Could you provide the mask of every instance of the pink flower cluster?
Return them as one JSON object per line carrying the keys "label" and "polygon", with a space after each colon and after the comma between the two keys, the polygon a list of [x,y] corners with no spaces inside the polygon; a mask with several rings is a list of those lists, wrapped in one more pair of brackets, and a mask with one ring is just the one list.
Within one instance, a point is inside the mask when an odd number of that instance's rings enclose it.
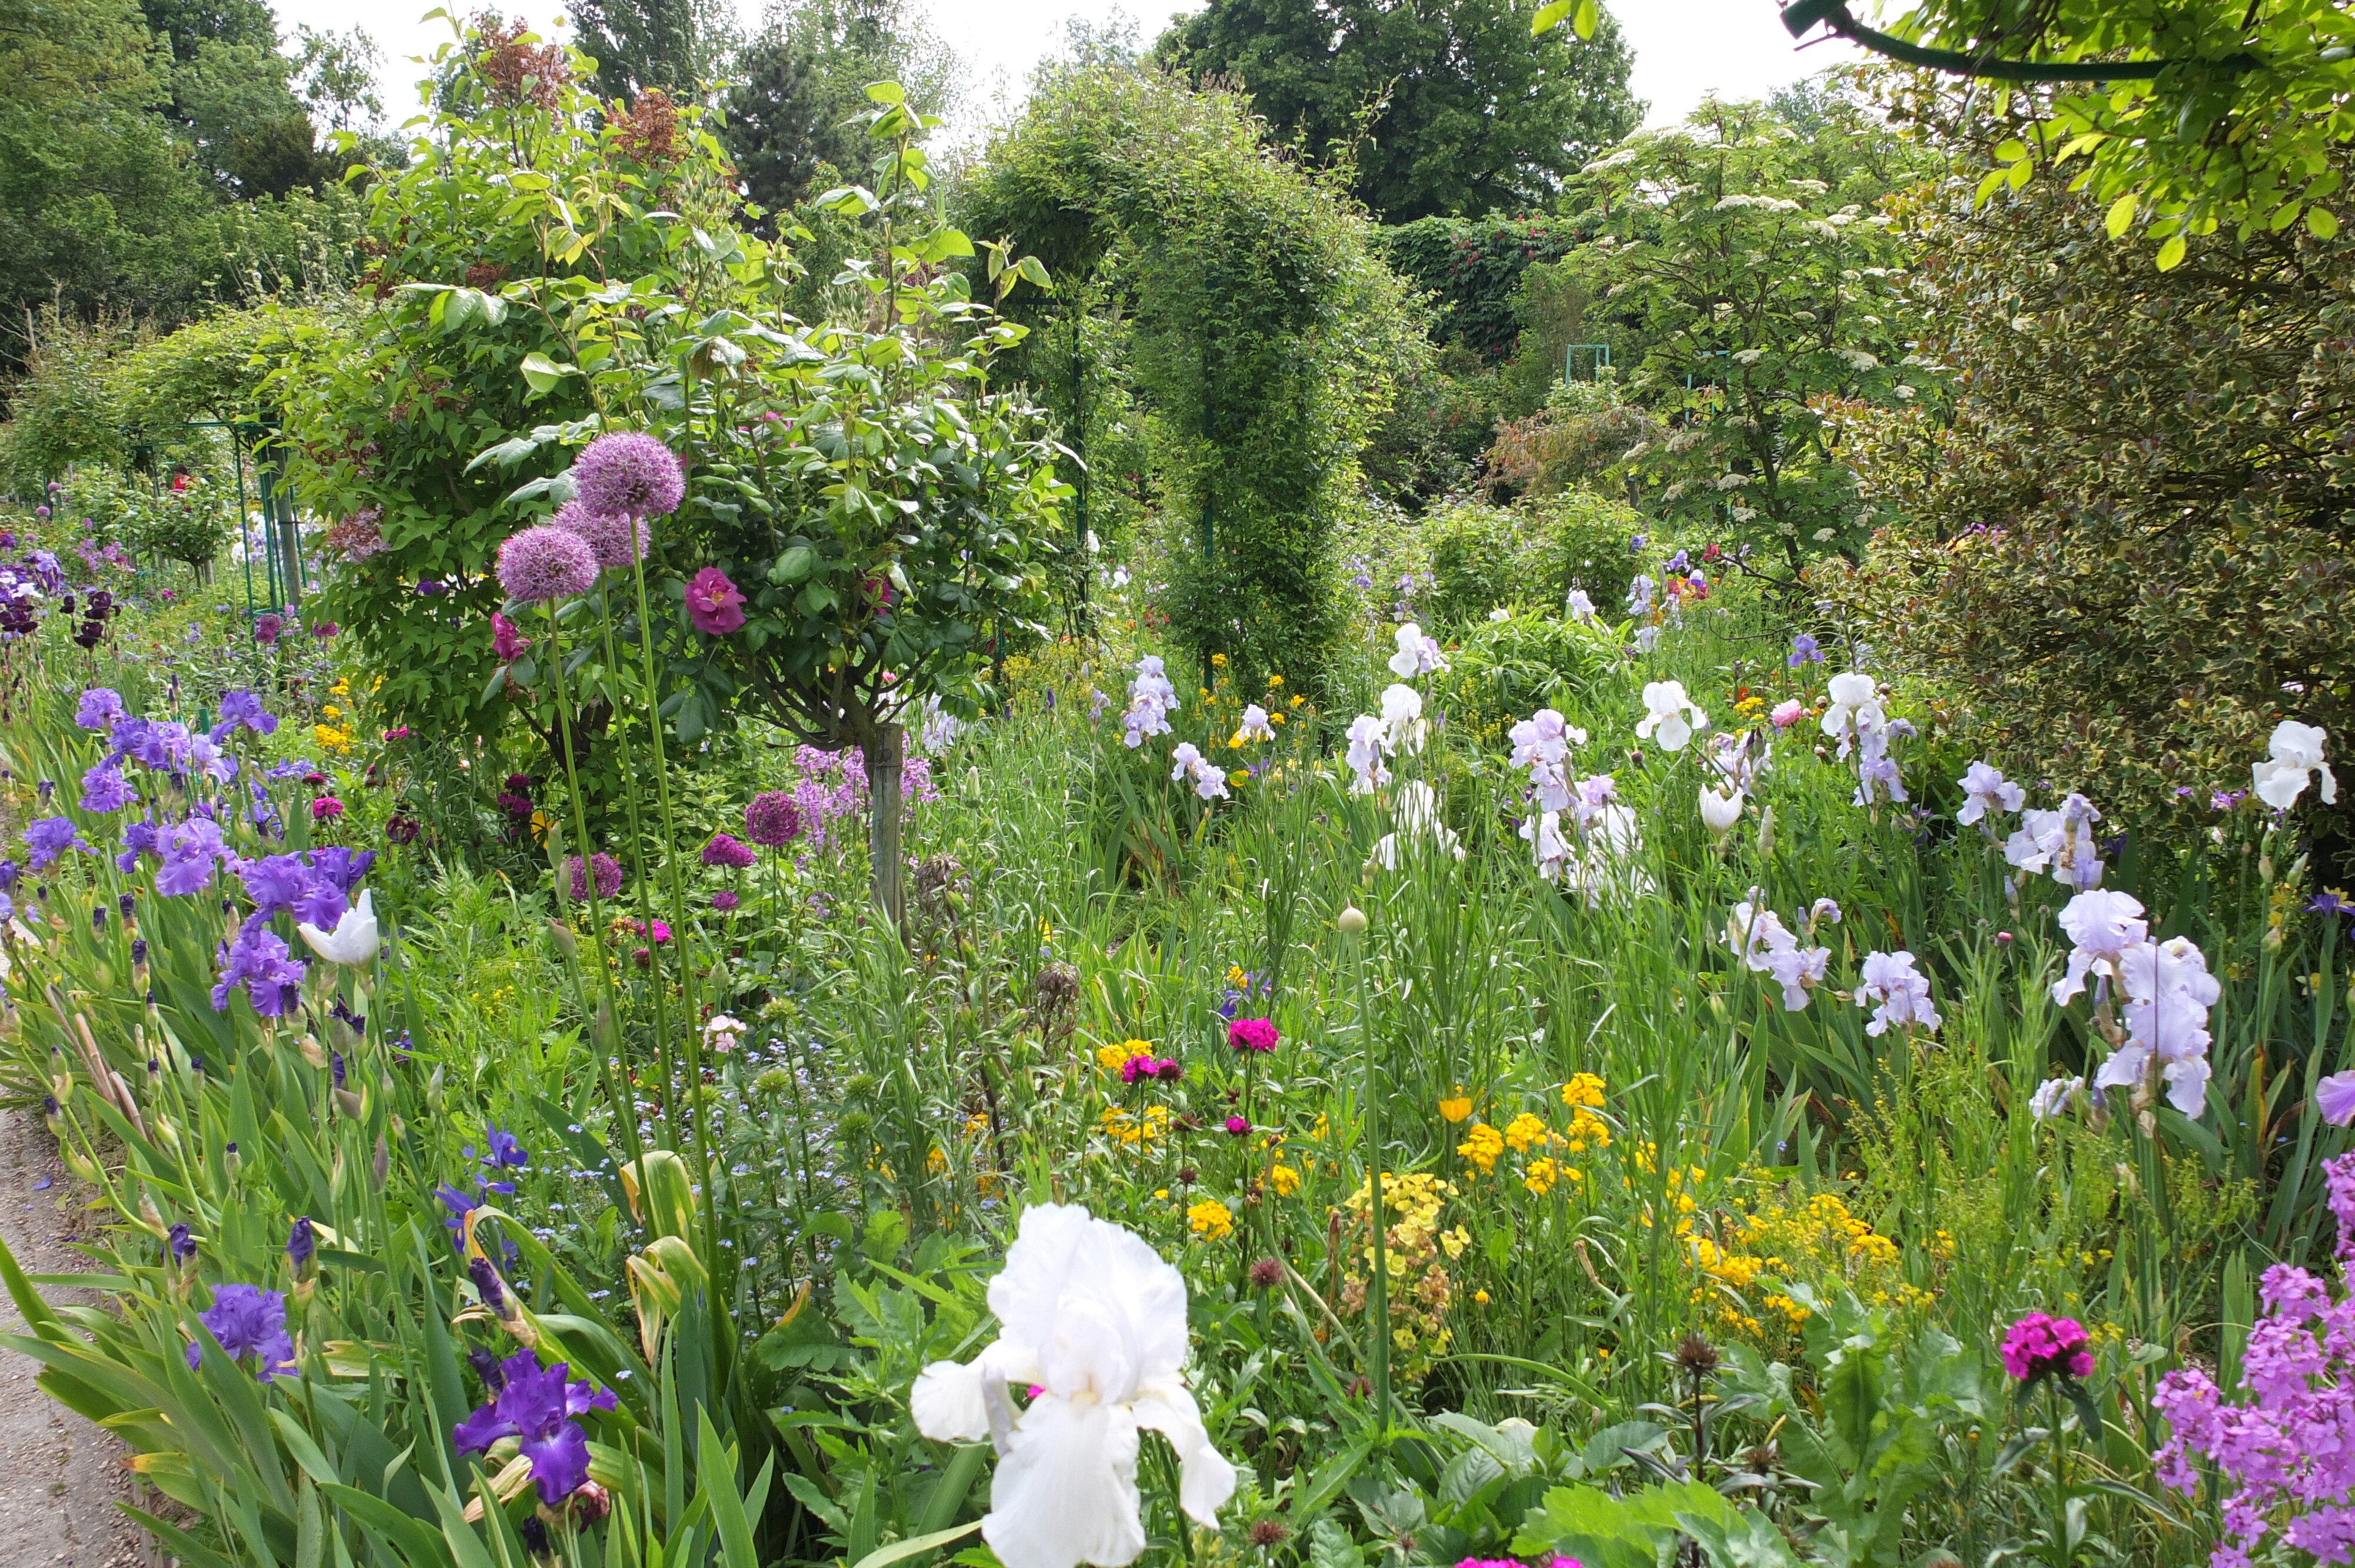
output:
{"label": "pink flower cluster", "polygon": [[[2196,1367],[2169,1372],[2161,1381],[2152,1403],[2171,1425],[2172,1434],[2154,1457],[2160,1480],[2190,1496],[2200,1496],[2203,1481],[2194,1458],[2213,1466],[2223,1480],[2222,1516],[2226,1538],[2211,1553],[2211,1568],[2247,1568],[2276,1523],[2284,1542],[2325,1563],[2347,1563],[2355,1549],[2355,1299],[2302,1268],[2278,1264],[2262,1277],[2263,1318],[2252,1328],[2243,1354],[2240,1397],[2231,1404],[2210,1376]],[[2343,1267],[2355,1253],[2355,1153],[2325,1162],[2329,1204],[2340,1228],[2337,1256]]]}
{"label": "pink flower cluster", "polygon": [[1183,1065],[1175,1059],[1157,1059],[1148,1053],[1141,1053],[1128,1058],[1120,1067],[1120,1076],[1123,1084],[1132,1086],[1149,1080],[1174,1082],[1183,1077]]}
{"label": "pink flower cluster", "polygon": [[2091,1375],[2094,1361],[2087,1347],[2089,1337],[2083,1327],[2074,1319],[2054,1319],[2041,1311],[2026,1314],[2012,1325],[1999,1351],[2008,1374],[2025,1383],[2060,1374],[2082,1381]]}
{"label": "pink flower cluster", "polygon": [[1270,1019],[1238,1019],[1230,1025],[1229,1044],[1238,1052],[1252,1052],[1263,1054],[1273,1051],[1280,1039],[1279,1032]]}

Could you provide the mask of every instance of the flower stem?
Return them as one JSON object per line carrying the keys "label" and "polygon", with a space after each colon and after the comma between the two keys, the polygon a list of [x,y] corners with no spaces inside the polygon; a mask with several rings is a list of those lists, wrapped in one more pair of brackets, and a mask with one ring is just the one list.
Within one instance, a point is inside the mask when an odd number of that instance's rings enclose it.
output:
{"label": "flower stem", "polygon": [[1370,1372],[1379,1445],[1386,1453],[1390,1436],[1390,1357],[1391,1337],[1388,1306],[1386,1198],[1381,1181],[1382,1145],[1380,1089],[1377,1079],[1377,1055],[1367,991],[1363,938],[1350,938],[1354,948],[1359,1032],[1364,1057],[1364,1105],[1366,1159],[1369,1186],[1369,1221],[1372,1247],[1371,1287],[1368,1304]]}

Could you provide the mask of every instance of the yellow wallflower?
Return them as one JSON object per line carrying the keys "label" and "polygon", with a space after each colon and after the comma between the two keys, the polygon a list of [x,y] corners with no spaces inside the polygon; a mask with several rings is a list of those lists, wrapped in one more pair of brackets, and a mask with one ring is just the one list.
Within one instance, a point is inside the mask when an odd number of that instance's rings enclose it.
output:
{"label": "yellow wallflower", "polygon": [[1610,1147],[1611,1136],[1608,1126],[1587,1110],[1582,1108],[1572,1116],[1565,1136],[1566,1142],[1572,1151],[1583,1153],[1589,1147],[1599,1149]]}
{"label": "yellow wallflower", "polygon": [[944,1172],[948,1168],[948,1159],[945,1153],[938,1145],[934,1145],[928,1154],[926,1162],[929,1170],[934,1173]]}
{"label": "yellow wallflower", "polygon": [[1273,726],[1284,726],[1287,721],[1287,715],[1280,711],[1269,714],[1270,724]]}
{"label": "yellow wallflower", "polygon": [[1227,656],[1221,652],[1212,654],[1211,662],[1214,667],[1225,667],[1228,662]]}
{"label": "yellow wallflower", "polygon": [[1490,1173],[1504,1147],[1504,1139],[1497,1130],[1485,1122],[1474,1124],[1467,1131],[1465,1141],[1457,1147],[1456,1152],[1484,1174]]}
{"label": "yellow wallflower", "polygon": [[1550,1192],[1561,1175],[1561,1170],[1551,1159],[1542,1157],[1530,1163],[1524,1176],[1523,1185],[1531,1193],[1541,1196]]}
{"label": "yellow wallflower", "polygon": [[1455,1094],[1441,1100],[1438,1105],[1438,1109],[1444,1119],[1451,1124],[1463,1121],[1470,1116],[1473,1102],[1459,1085]]}
{"label": "yellow wallflower", "polygon": [[1136,1039],[1131,1039],[1116,1044],[1106,1044],[1099,1047],[1096,1056],[1100,1068],[1107,1074],[1117,1074],[1125,1063],[1136,1055],[1152,1054],[1152,1043]]}
{"label": "yellow wallflower", "polygon": [[1279,1162],[1271,1167],[1268,1178],[1269,1184],[1279,1196],[1289,1196],[1297,1190],[1301,1183],[1301,1171]]}
{"label": "yellow wallflower", "polygon": [[1275,688],[1283,686],[1285,679],[1280,674],[1271,674],[1268,679],[1268,683],[1271,688]]}
{"label": "yellow wallflower", "polygon": [[324,724],[314,726],[314,739],[325,749],[331,751],[347,750],[349,747],[349,731]]}
{"label": "yellow wallflower", "polygon": [[1533,1146],[1546,1142],[1551,1133],[1542,1119],[1529,1113],[1525,1112],[1516,1116],[1508,1124],[1503,1135],[1508,1145],[1517,1152],[1525,1152]]}
{"label": "yellow wallflower", "polygon": [[1489,1293],[1483,1289],[1474,1291],[1473,1298],[1476,1303],[1484,1306],[1489,1303],[1490,1299]]}
{"label": "yellow wallflower", "polygon": [[1189,1229],[1196,1234],[1213,1241],[1222,1239],[1231,1234],[1233,1228],[1231,1213],[1222,1202],[1213,1199],[1204,1199],[1188,1207],[1187,1214]]}
{"label": "yellow wallflower", "polygon": [[1561,1086],[1561,1097],[1563,1104],[1573,1108],[1583,1107],[1600,1108],[1604,1103],[1604,1080],[1598,1075],[1589,1073],[1579,1073]]}

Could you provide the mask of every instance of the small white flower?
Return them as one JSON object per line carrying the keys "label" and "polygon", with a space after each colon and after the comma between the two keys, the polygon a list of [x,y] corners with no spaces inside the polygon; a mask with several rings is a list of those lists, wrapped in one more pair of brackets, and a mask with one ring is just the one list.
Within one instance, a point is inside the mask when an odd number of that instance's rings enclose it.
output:
{"label": "small white flower", "polygon": [[1966,804],[1956,812],[1956,821],[1963,826],[1977,823],[1990,814],[1999,815],[2020,810],[2027,797],[2021,787],[2006,779],[2002,773],[1981,759],[1971,762],[1959,782],[1966,796]]}
{"label": "small white flower", "polygon": [[[910,1409],[920,1433],[943,1442],[991,1439],[1000,1458],[981,1533],[1007,1568],[1122,1568],[1146,1547],[1135,1475],[1141,1429],[1160,1431],[1179,1461],[1179,1504],[1193,1520],[1209,1526],[1235,1489],[1236,1471],[1213,1447],[1182,1372],[1188,1339],[1185,1280],[1139,1237],[1074,1205],[1049,1205],[1026,1210],[1004,1268],[988,1285],[987,1298],[1001,1332],[970,1364],[939,1361],[925,1368],[911,1392]],[[1007,1393],[1009,1383],[1035,1389],[1026,1407],[1016,1410]]]}
{"label": "small white flower", "polygon": [[357,904],[348,907],[331,933],[305,921],[297,925],[298,934],[320,959],[336,964],[355,967],[366,965],[374,959],[381,947],[379,928],[372,907],[372,890],[363,890]]}
{"label": "small white flower", "polygon": [[2321,727],[2285,719],[2271,736],[2269,758],[2253,767],[2254,791],[2267,804],[2278,810],[2288,810],[2318,772],[2320,779],[2319,798],[2327,804],[2337,802],[2336,777],[2325,759],[2327,731]]}
{"label": "small white flower", "polygon": [[1943,1022],[1931,1001],[1929,980],[1915,969],[1915,957],[1906,950],[1892,952],[1869,951],[1862,963],[1854,1001],[1860,1007],[1876,1006],[1864,1032],[1870,1036],[1881,1036],[1892,1025],[1918,1025],[1934,1034]]}
{"label": "small white flower", "polygon": [[1263,740],[1271,741],[1274,739],[1274,733],[1270,724],[1268,713],[1262,705],[1254,704],[1247,706],[1241,716],[1235,738],[1239,741]]}
{"label": "small white flower", "polygon": [[1443,823],[1444,801],[1428,783],[1416,779],[1401,787],[1392,808],[1397,831],[1382,837],[1374,847],[1372,862],[1387,871],[1397,870],[1401,856],[1399,840],[1427,837],[1458,862],[1466,857],[1458,837]]}
{"label": "small white flower", "polygon": [[1504,607],[1500,606],[1492,609],[1487,619],[1492,623],[1499,623],[1511,620],[1511,612]]}
{"label": "small white flower", "polygon": [[1380,721],[1371,715],[1361,715],[1352,721],[1346,733],[1348,745],[1345,759],[1354,774],[1350,793],[1369,796],[1389,781],[1390,774],[1384,763],[1383,733]]}
{"label": "small white flower", "polygon": [[1657,738],[1662,749],[1671,752],[1681,751],[1690,741],[1694,734],[1708,727],[1709,721],[1705,713],[1690,701],[1679,681],[1651,682],[1643,688],[1642,698],[1647,713],[1636,725],[1635,733],[1640,738]]}
{"label": "small white flower", "polygon": [[1828,683],[1829,705],[1820,723],[1824,735],[1842,741],[1841,756],[1845,757],[1849,738],[1855,729],[1885,727],[1887,718],[1872,678],[1860,673],[1849,672],[1834,675]]}
{"label": "small white flower", "polygon": [[1592,599],[1583,590],[1574,588],[1570,589],[1566,597],[1565,607],[1572,620],[1582,622],[1593,622],[1598,619],[1596,609]]}

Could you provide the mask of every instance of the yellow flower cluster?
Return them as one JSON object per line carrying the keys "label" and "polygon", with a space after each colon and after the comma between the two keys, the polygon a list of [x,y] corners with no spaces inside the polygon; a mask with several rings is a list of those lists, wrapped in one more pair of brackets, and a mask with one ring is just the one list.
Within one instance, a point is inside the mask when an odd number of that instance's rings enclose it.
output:
{"label": "yellow flower cluster", "polygon": [[1497,1160],[1504,1150],[1505,1143],[1503,1136],[1494,1128],[1483,1121],[1473,1125],[1468,1130],[1465,1141],[1457,1146],[1456,1153],[1477,1169],[1482,1175],[1492,1173]]}
{"label": "yellow flower cluster", "polygon": [[1233,1227],[1231,1213],[1224,1204],[1217,1200],[1206,1198],[1192,1204],[1187,1210],[1188,1227],[1193,1234],[1211,1241],[1220,1240],[1231,1234]]}
{"label": "yellow flower cluster", "polygon": [[[1395,1217],[1384,1234],[1383,1260],[1390,1277],[1392,1335],[1401,1375],[1419,1378],[1452,1341],[1445,1317],[1453,1298],[1453,1283],[1443,1260],[1459,1259],[1472,1239],[1462,1224],[1442,1230],[1440,1223],[1444,1202],[1457,1192],[1454,1185],[1427,1172],[1381,1173],[1383,1204]],[[1375,1249],[1370,1234],[1355,1253],[1340,1295],[1344,1311],[1362,1312]],[[1343,1206],[1362,1220],[1370,1205],[1370,1181],[1353,1191]]]}
{"label": "yellow flower cluster", "polygon": [[1598,1109],[1604,1105],[1605,1081],[1599,1076],[1590,1073],[1579,1073],[1561,1086],[1561,1097],[1563,1104],[1573,1109]]}
{"label": "yellow flower cluster", "polygon": [[1146,1106],[1141,1118],[1120,1107],[1107,1107],[1102,1114],[1102,1128],[1106,1135],[1125,1145],[1133,1146],[1166,1136],[1169,1121],[1169,1109],[1165,1106]]}
{"label": "yellow flower cluster", "polygon": [[1513,1118],[1503,1131],[1504,1141],[1516,1152],[1527,1152],[1531,1147],[1551,1141],[1554,1136],[1542,1118],[1524,1111]]}
{"label": "yellow flower cluster", "polygon": [[1095,1054],[1100,1069],[1110,1075],[1116,1075],[1126,1063],[1136,1055],[1152,1054],[1153,1048],[1151,1042],[1139,1039],[1130,1039],[1117,1044],[1110,1044],[1100,1046]]}
{"label": "yellow flower cluster", "polygon": [[324,723],[313,726],[314,737],[323,749],[332,752],[342,752],[350,750],[350,731],[346,728],[338,728]]}
{"label": "yellow flower cluster", "polygon": [[1267,1183],[1278,1196],[1290,1196],[1298,1189],[1302,1181],[1302,1172],[1296,1169],[1284,1164],[1280,1160],[1269,1169]]}

